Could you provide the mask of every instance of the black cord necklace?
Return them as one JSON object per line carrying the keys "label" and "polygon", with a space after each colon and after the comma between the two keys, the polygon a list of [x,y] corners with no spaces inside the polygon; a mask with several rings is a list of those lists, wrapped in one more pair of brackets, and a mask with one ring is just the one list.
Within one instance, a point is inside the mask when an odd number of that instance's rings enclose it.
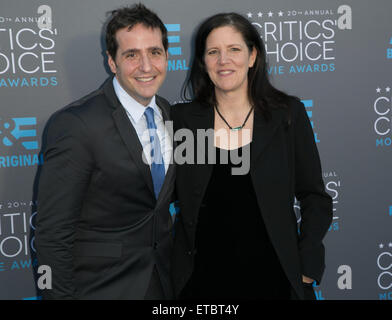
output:
{"label": "black cord necklace", "polygon": [[215,108],[217,112],[220,117],[230,129],[230,130],[235,131],[241,130],[245,125],[250,115],[254,108],[253,106],[252,106],[243,123],[241,126],[235,127],[234,128],[229,125],[229,124],[222,115],[219,111],[217,105],[215,105]]}

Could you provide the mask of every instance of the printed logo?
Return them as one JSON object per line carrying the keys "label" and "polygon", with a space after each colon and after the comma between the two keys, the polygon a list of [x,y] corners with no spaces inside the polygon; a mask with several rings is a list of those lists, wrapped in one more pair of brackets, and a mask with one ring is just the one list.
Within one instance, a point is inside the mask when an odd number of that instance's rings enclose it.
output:
{"label": "printed logo", "polygon": [[[36,124],[36,118],[33,117],[29,118],[13,118],[8,121],[0,118],[0,136],[5,136],[2,140],[3,145],[9,147],[15,145],[19,140],[23,147],[27,150],[31,150],[38,149],[38,141],[34,140],[31,140],[31,138],[36,138],[36,132],[35,128]],[[22,141],[24,140],[30,140],[28,141]]]}
{"label": "printed logo", "polygon": [[169,207],[169,211],[173,219],[174,219],[176,214],[178,214],[180,210],[178,201],[177,201],[170,203]]}
{"label": "printed logo", "polygon": [[58,82],[56,75],[57,71],[56,66],[55,38],[58,34],[57,29],[52,29],[52,11],[50,7],[46,5],[38,6],[37,13],[41,16],[27,17],[2,17],[1,22],[5,23],[5,26],[0,28],[0,88],[22,88],[50,87],[57,86]]}
{"label": "printed logo", "polygon": [[309,73],[317,73],[331,72],[335,71],[335,39],[336,33],[340,30],[352,30],[352,10],[350,6],[346,5],[341,5],[335,10],[331,9],[319,10],[287,10],[275,12],[265,10],[262,12],[257,10],[247,13],[247,17],[251,20],[253,25],[257,28],[265,45],[267,57],[270,62],[268,73],[277,75],[286,74]]}
{"label": "printed logo", "polygon": [[379,300],[392,300],[392,242],[387,243],[389,244],[380,243],[378,247],[381,252],[377,255],[377,265],[379,273],[377,279],[377,284],[379,288],[384,291],[379,293]]}
{"label": "printed logo", "polygon": [[325,297],[323,296],[321,287],[316,284],[316,281],[313,282],[313,287],[316,298],[316,300],[325,300]]}
{"label": "printed logo", "polygon": [[34,297],[30,297],[22,298],[22,300],[42,300],[42,296],[32,296]]}
{"label": "printed logo", "polygon": [[390,47],[388,48],[387,49],[387,59],[392,59],[392,38],[391,36],[389,43]]}
{"label": "printed logo", "polygon": [[0,118],[0,146],[3,154],[0,154],[0,168],[17,167],[25,167],[39,165],[43,164],[43,156],[37,153],[17,154],[5,154],[7,153],[11,153],[15,151],[15,149],[20,149],[27,151],[38,151],[39,147],[36,129],[37,121],[35,117],[25,117],[21,118],[12,118],[8,119],[4,118]]}
{"label": "printed logo", "polygon": [[333,206],[333,220],[330,227],[329,226],[329,231],[333,232],[334,231],[338,231],[340,228],[340,219],[338,211],[340,197],[339,197],[341,185],[341,180],[335,171],[330,171],[328,172],[323,172],[323,176],[326,190],[332,198]]}
{"label": "printed logo", "polygon": [[391,136],[392,138],[391,129],[391,123],[392,114],[391,110],[392,104],[391,88],[388,86],[384,89],[379,87],[376,89],[377,97],[374,101],[373,108],[376,114],[376,118],[374,122],[374,130],[377,136],[376,141],[376,147],[380,147],[391,146]]}
{"label": "printed logo", "polygon": [[181,30],[181,24],[165,24],[166,28],[168,32],[168,37],[169,49],[168,47],[169,57],[167,71],[189,70],[187,63],[186,59],[181,59],[182,53],[182,49],[180,45],[180,36],[179,34]]}
{"label": "printed logo", "polygon": [[[314,127],[313,108],[313,100],[301,100],[301,101],[304,105],[307,111],[307,114],[310,120],[313,131],[314,131]],[[314,136],[316,144],[317,143],[321,142],[320,141],[317,136],[317,134],[318,133],[314,132]]]}
{"label": "printed logo", "polygon": [[[340,229],[339,222],[340,218],[338,214],[339,196],[341,184],[341,180],[340,179],[335,171],[331,171],[327,172],[323,172],[323,177],[325,185],[326,190],[332,198],[333,208],[333,220],[330,226],[328,231],[337,231]],[[294,212],[297,220],[298,228],[298,233],[300,233],[301,209],[300,203],[295,197],[294,202]]]}
{"label": "printed logo", "polygon": [[32,201],[19,201],[12,200],[5,202],[0,202],[0,271],[5,271],[7,270],[14,271],[18,270],[29,269],[37,265],[37,261],[34,259],[30,259],[30,252],[35,252],[34,243],[34,236],[31,236],[31,232],[35,231],[35,220],[36,212],[32,212],[36,206],[36,202]]}

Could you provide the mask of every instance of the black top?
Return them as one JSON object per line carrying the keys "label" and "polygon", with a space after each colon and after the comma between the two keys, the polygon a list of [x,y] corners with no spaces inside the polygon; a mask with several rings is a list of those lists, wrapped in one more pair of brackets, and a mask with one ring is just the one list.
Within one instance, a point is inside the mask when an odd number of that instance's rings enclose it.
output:
{"label": "black top", "polygon": [[[251,143],[238,149],[229,151],[224,149],[216,148],[216,162],[200,209],[196,235],[196,250],[194,270],[190,279],[182,292],[181,297],[185,299],[196,298],[283,299],[290,299],[290,286],[268,236],[258,204],[249,171],[246,175],[232,175],[232,167],[241,166],[233,164],[233,154],[241,156],[243,148],[251,148]],[[224,163],[228,157],[228,162]]]}

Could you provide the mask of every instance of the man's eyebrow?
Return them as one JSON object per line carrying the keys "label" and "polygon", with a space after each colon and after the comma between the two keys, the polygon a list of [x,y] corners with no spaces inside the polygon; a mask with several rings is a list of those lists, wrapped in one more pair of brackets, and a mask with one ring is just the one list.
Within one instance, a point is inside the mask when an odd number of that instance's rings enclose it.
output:
{"label": "man's eyebrow", "polygon": [[137,49],[128,49],[124,51],[121,53],[122,56],[127,54],[129,53],[133,53],[141,51]]}
{"label": "man's eyebrow", "polygon": [[[142,50],[138,49],[131,48],[126,50],[121,53],[122,56],[127,54],[130,53],[136,53],[141,51]],[[152,51],[157,50],[162,52],[164,51],[163,48],[154,46],[152,47],[147,48],[148,51]]]}
{"label": "man's eyebrow", "polygon": [[148,50],[153,51],[155,50],[163,52],[165,50],[163,48],[154,46],[155,47],[149,47]]}

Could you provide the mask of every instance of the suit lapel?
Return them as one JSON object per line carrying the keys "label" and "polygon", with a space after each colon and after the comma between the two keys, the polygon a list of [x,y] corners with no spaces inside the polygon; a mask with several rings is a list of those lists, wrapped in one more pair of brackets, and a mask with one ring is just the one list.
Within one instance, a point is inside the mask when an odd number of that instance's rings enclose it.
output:
{"label": "suit lapel", "polygon": [[[192,121],[191,119],[192,129],[197,145],[195,148],[195,163],[197,163],[197,155],[198,151],[203,150],[204,154],[202,158],[204,160],[204,164],[195,165],[193,170],[196,170],[196,174],[194,176],[194,193],[198,196],[200,203],[203,198],[209,182],[212,172],[213,168],[213,164],[209,164],[208,161],[208,142],[204,139],[197,139],[197,129],[206,130],[213,130],[214,126],[214,112],[213,108],[201,106],[199,103],[198,106],[192,113]],[[210,143],[214,143],[213,139]]]}
{"label": "suit lapel", "polygon": [[265,150],[271,141],[277,130],[283,123],[282,111],[278,110],[272,110],[271,112],[272,118],[268,121],[264,118],[260,112],[256,111],[255,110],[254,117],[253,132],[252,141],[251,164],[251,168],[255,168],[256,162]]}
{"label": "suit lapel", "polygon": [[193,117],[192,122],[193,128],[191,129],[213,129],[214,127],[214,109],[211,107],[204,107],[199,104],[198,104],[196,109],[192,111]]}
{"label": "suit lapel", "polygon": [[[167,128],[169,134],[173,152],[172,153],[171,158],[168,169],[165,175],[165,179],[163,184],[159,195],[157,201],[157,207],[160,203],[160,199],[167,199],[168,197],[167,193],[172,191],[172,186],[174,186],[175,171],[175,167],[173,159],[173,155],[175,147],[173,136],[173,131],[171,128]],[[170,121],[170,110],[169,112],[170,105],[166,101],[162,99],[158,96],[156,96],[156,102],[159,108],[161,109],[164,122]]]}
{"label": "suit lapel", "polygon": [[164,99],[159,96],[156,96],[156,102],[158,106],[161,110],[164,121],[169,121],[170,119],[170,105]]}
{"label": "suit lapel", "polygon": [[148,164],[144,163],[143,158],[143,149],[137,134],[134,128],[130,122],[124,108],[120,107],[115,110],[112,114],[115,124],[122,139],[125,145],[139,170],[142,174],[148,187],[154,195],[153,183],[150,169]]}
{"label": "suit lapel", "polygon": [[144,163],[143,158],[143,149],[137,134],[126,113],[125,109],[123,108],[116,95],[112,83],[113,79],[112,77],[107,80],[103,86],[104,93],[108,100],[110,105],[113,109],[112,116],[115,124],[122,139],[134,162],[142,174],[147,185],[150,190],[154,194],[152,178],[151,175],[149,165]]}

